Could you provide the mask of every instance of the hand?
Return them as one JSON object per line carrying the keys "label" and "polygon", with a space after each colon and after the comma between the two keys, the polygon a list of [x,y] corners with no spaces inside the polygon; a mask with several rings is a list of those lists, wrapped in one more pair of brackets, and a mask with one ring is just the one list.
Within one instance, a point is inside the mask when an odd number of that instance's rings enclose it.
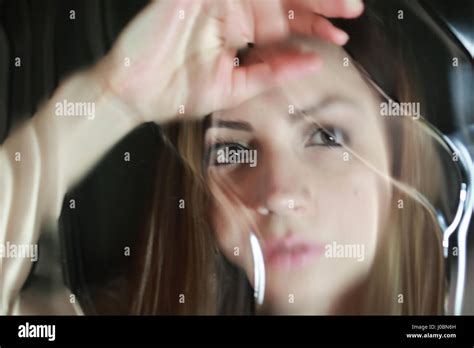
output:
{"label": "hand", "polygon": [[[115,95],[136,109],[144,121],[166,122],[183,112],[186,117],[200,117],[217,110],[232,107],[267,90],[284,81],[318,69],[321,65],[321,60],[316,54],[291,51],[279,52],[265,61],[245,66],[235,66],[235,57],[238,49],[246,47],[249,42],[260,45],[282,40],[294,33],[318,37],[338,45],[344,45],[348,38],[346,33],[332,25],[325,17],[355,18],[363,12],[363,3],[359,0],[159,0],[151,3],[130,23],[121,35],[106,60],[107,66],[105,76],[108,86]],[[289,11],[293,11],[293,20]]]}

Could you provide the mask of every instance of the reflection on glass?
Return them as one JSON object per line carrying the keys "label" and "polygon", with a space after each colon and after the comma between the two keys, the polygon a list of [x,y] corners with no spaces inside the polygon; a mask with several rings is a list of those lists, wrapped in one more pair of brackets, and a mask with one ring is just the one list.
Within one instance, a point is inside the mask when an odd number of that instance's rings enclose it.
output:
{"label": "reflection on glass", "polygon": [[[459,190],[451,153],[440,137],[425,124],[420,111],[420,102],[410,85],[401,80],[399,84],[400,104],[385,99],[347,57],[343,48],[313,40],[294,39],[286,44],[300,49],[317,51],[325,61],[322,71],[268,92],[233,108],[214,112],[202,122],[184,122],[167,126],[163,131],[170,146],[161,159],[174,163],[162,168],[158,179],[153,221],[147,241],[133,307],[135,313],[189,314],[442,314],[447,288],[442,247],[443,231],[438,221],[441,212],[449,224],[456,212]],[[250,49],[243,57],[243,64],[264,59],[272,50]],[[165,197],[182,197],[187,209],[167,206]],[[180,183],[179,188],[169,183],[177,178]],[[183,162],[178,162],[173,151],[177,151]],[[176,301],[180,293],[184,301]]]}

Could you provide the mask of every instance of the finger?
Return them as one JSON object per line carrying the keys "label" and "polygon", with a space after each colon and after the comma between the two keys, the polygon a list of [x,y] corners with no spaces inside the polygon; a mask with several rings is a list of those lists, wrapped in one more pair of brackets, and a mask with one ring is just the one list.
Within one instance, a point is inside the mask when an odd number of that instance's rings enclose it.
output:
{"label": "finger", "polygon": [[241,48],[246,46],[248,42],[254,42],[254,25],[251,7],[248,1],[221,0],[220,1],[209,6],[215,6],[219,7],[220,19],[220,28],[225,46],[229,48]]}
{"label": "finger", "polygon": [[308,74],[318,71],[322,65],[322,60],[313,53],[289,52],[273,55],[271,59],[265,61],[252,64],[248,66],[244,66],[233,69],[231,79],[230,100],[226,100],[228,104],[237,105],[244,101],[254,97],[277,85]]}
{"label": "finger", "polygon": [[346,44],[349,38],[348,34],[342,30],[336,27],[327,19],[314,13],[307,13],[299,14],[302,12],[295,12],[295,18],[289,21],[290,29],[293,33],[318,37],[324,40],[337,45],[342,45]]}
{"label": "finger", "polygon": [[300,1],[290,0],[290,6],[303,6],[317,13],[326,17],[335,18],[354,18],[360,16],[364,10],[364,6],[362,0],[302,0]]}
{"label": "finger", "polygon": [[280,40],[289,35],[288,15],[280,1],[256,0],[251,2],[254,25],[254,42],[260,44],[267,43]]}

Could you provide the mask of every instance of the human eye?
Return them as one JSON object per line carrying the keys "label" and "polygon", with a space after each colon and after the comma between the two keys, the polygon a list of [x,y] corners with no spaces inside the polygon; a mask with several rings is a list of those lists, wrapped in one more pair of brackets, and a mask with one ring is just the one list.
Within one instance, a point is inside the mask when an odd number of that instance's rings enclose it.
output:
{"label": "human eye", "polygon": [[344,132],[340,129],[336,127],[314,127],[311,131],[305,145],[306,147],[315,146],[323,146],[331,148],[334,147],[341,147],[345,140],[345,136]]}
{"label": "human eye", "polygon": [[236,161],[235,162],[236,154],[239,154],[250,151],[248,144],[237,142],[216,142],[208,147],[205,153],[205,162],[206,166],[226,166],[238,163],[240,162]]}

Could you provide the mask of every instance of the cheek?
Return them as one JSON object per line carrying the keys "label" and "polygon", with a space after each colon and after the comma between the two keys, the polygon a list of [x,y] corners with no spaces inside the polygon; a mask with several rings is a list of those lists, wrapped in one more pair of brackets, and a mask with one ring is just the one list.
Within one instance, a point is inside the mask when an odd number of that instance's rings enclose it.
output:
{"label": "cheek", "polygon": [[363,165],[356,164],[348,166],[344,174],[326,178],[323,185],[319,184],[319,191],[315,192],[316,198],[317,219],[316,226],[320,226],[323,241],[327,244],[337,243],[345,245],[349,244],[364,250],[364,260],[370,265],[375,254],[379,231],[379,221],[383,207],[385,207],[384,196],[380,191],[380,177]]}
{"label": "cheek", "polygon": [[[316,293],[319,296],[336,296],[342,293],[364,277],[370,270],[374,260],[379,230],[378,225],[382,195],[380,194],[379,177],[361,163],[348,164],[345,171],[326,173],[313,169],[311,178],[306,183],[312,187],[312,198],[310,208],[301,219],[304,226],[302,230],[308,232],[313,239],[325,245],[325,251],[331,248],[331,253],[325,254],[311,266],[300,271],[285,272],[271,271],[267,272],[267,295],[276,301],[286,301],[289,292],[308,301],[313,301]],[[339,254],[340,246],[344,249],[343,254]]]}
{"label": "cheek", "polygon": [[213,199],[210,208],[211,223],[214,234],[219,246],[220,250],[230,262],[244,269],[248,275],[251,269],[252,261],[250,257],[250,246],[249,242],[250,238],[249,227],[244,218],[238,204],[229,200],[228,197],[223,197],[222,193],[218,193],[216,198]]}

